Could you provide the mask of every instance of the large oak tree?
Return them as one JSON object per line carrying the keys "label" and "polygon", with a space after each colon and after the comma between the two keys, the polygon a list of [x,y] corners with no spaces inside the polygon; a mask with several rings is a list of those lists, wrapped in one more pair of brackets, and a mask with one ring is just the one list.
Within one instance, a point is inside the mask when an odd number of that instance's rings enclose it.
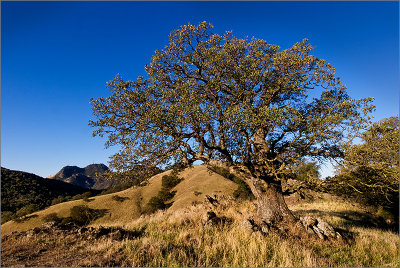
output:
{"label": "large oak tree", "polygon": [[345,87],[335,75],[333,65],[310,54],[312,47],[306,39],[285,50],[259,39],[238,39],[230,32],[220,35],[212,32],[212,25],[203,21],[198,25],[185,25],[171,32],[168,45],[162,50],[157,50],[146,67],[147,76],[131,81],[124,81],[120,75],[108,83],[112,96],[91,101],[96,119],[89,124],[97,129],[92,134],[109,137],[105,146],[120,145],[122,149],[111,158],[111,166],[118,170],[127,170],[136,165],[160,166],[173,163],[182,163],[189,165],[198,159],[209,165],[226,168],[244,180],[250,187],[257,200],[258,214],[266,224],[280,224],[296,221],[282,197],[281,184],[293,163],[306,159],[323,159],[341,157],[352,139],[369,121],[367,115],[373,108],[370,98],[355,100],[350,98]]}

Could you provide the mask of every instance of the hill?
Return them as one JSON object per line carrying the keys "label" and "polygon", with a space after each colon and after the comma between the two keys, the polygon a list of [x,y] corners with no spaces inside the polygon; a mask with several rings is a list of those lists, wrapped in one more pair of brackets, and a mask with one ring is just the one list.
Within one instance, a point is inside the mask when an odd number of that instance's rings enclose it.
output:
{"label": "hill", "polygon": [[[146,183],[116,193],[94,197],[86,201],[78,200],[58,204],[33,214],[24,222],[9,222],[1,226],[2,244],[2,264],[6,266],[101,266],[133,267],[137,266],[168,267],[176,266],[263,267],[311,267],[346,266],[359,267],[386,266],[399,267],[399,238],[397,233],[381,227],[379,220],[364,207],[350,203],[341,198],[322,193],[313,193],[313,199],[300,199],[295,196],[288,197],[289,207],[298,217],[317,216],[331,224],[342,234],[345,239],[336,241],[282,237],[272,233],[263,233],[253,228],[249,220],[256,211],[255,204],[250,200],[238,201],[231,197],[239,185],[201,166],[195,166],[178,173],[184,179],[171,189],[176,192],[168,209],[159,211],[151,215],[142,215],[143,208],[162,188],[164,175],[171,175],[171,170],[150,178]],[[58,228],[43,224],[52,212],[61,218],[71,216],[71,208],[79,205],[87,205],[90,209],[105,212],[86,227],[68,227]],[[215,196],[216,202],[210,202],[206,195]]]}
{"label": "hill", "polygon": [[86,168],[82,168],[75,166],[65,166],[58,172],[53,176],[49,177],[49,178],[61,181],[75,185],[84,188],[91,189],[95,189],[99,190],[109,188],[115,184],[111,181],[107,180],[102,174],[108,170],[109,170],[107,166],[103,164],[92,164],[85,167]]}
{"label": "hill", "polygon": [[59,196],[63,197],[74,196],[87,192],[88,190],[77,186],[60,181],[43,178],[34,174],[21,171],[10,170],[2,167],[1,170],[1,202],[2,216],[6,215],[4,212],[15,213],[24,208],[27,208],[27,212],[29,213],[35,210],[42,209],[51,205],[53,199],[58,198]]}
{"label": "hill", "polygon": [[[151,198],[155,196],[161,190],[162,184],[162,177],[171,173],[171,171],[166,171],[151,178],[145,183],[139,186],[135,186],[120,192],[110,194],[95,196],[86,201],[82,199],[60,203],[32,214],[30,218],[22,222],[17,223],[13,221],[5,223],[1,227],[1,236],[14,231],[24,231],[39,226],[43,223],[46,216],[52,213],[56,213],[58,217],[69,217],[72,206],[85,205],[93,209],[106,210],[107,214],[93,222],[97,224],[110,225],[118,223],[122,225],[127,224],[140,217],[144,208]],[[172,201],[172,206],[167,210],[172,211],[193,205],[191,203],[202,202],[205,196],[216,192],[231,196],[237,187],[237,184],[215,173],[210,172],[205,166],[194,166],[182,172],[178,176],[186,178],[175,187],[176,193]],[[122,202],[118,202],[112,198],[116,195],[126,199]]]}

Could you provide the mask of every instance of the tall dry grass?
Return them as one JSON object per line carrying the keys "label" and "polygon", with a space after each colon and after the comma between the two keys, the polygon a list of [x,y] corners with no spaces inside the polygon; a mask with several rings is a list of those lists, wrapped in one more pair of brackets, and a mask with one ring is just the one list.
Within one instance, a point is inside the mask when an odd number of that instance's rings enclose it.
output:
{"label": "tall dry grass", "polygon": [[256,267],[309,267],[316,266],[320,267],[333,266],[372,267],[399,267],[399,239],[398,234],[388,230],[381,230],[376,228],[351,225],[351,219],[347,220],[340,217],[343,213],[363,213],[360,208],[338,201],[322,201],[317,204],[306,204],[291,208],[299,214],[320,211],[319,215],[339,228],[352,232],[355,240],[350,244],[339,242],[325,242],[317,240],[303,240],[291,238],[284,239],[272,233],[266,236],[256,232],[246,231],[242,226],[242,221],[250,214],[255,212],[254,204],[247,202],[242,202],[239,206],[231,205],[214,209],[218,216],[224,216],[233,220],[229,224],[213,226],[205,223],[204,217],[207,206],[201,204],[173,212],[159,212],[154,215],[142,217],[129,224],[125,224],[125,228],[130,229],[146,228],[143,236],[139,239],[126,241],[110,246],[95,245],[88,249],[94,252],[100,251],[109,256],[115,254],[122,256],[121,266],[162,266],[174,267],[181,266]]}

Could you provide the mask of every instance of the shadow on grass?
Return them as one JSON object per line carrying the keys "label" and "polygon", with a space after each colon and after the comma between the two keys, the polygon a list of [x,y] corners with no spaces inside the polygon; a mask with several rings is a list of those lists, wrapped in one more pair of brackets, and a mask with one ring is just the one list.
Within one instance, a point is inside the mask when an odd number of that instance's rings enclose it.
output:
{"label": "shadow on grass", "polygon": [[299,216],[310,214],[316,216],[331,216],[338,217],[345,220],[340,225],[341,228],[356,227],[370,228],[374,228],[382,230],[387,230],[398,231],[398,226],[397,229],[392,226],[389,226],[383,219],[369,213],[358,212],[349,210],[345,211],[338,212],[317,210],[318,209],[310,209],[308,210],[298,210],[294,213]]}

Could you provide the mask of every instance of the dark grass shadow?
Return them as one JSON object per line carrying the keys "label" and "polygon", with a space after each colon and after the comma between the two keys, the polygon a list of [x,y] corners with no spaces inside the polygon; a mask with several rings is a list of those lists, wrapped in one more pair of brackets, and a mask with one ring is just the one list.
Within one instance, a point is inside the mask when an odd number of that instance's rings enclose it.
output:
{"label": "dark grass shadow", "polygon": [[340,228],[346,229],[350,227],[354,227],[373,228],[377,229],[384,230],[398,231],[398,225],[397,228],[387,224],[384,219],[369,213],[359,212],[349,210],[338,212],[328,211],[330,212],[314,209],[308,210],[298,210],[294,213],[298,216],[309,214],[316,216],[334,216],[346,220],[341,223]]}

